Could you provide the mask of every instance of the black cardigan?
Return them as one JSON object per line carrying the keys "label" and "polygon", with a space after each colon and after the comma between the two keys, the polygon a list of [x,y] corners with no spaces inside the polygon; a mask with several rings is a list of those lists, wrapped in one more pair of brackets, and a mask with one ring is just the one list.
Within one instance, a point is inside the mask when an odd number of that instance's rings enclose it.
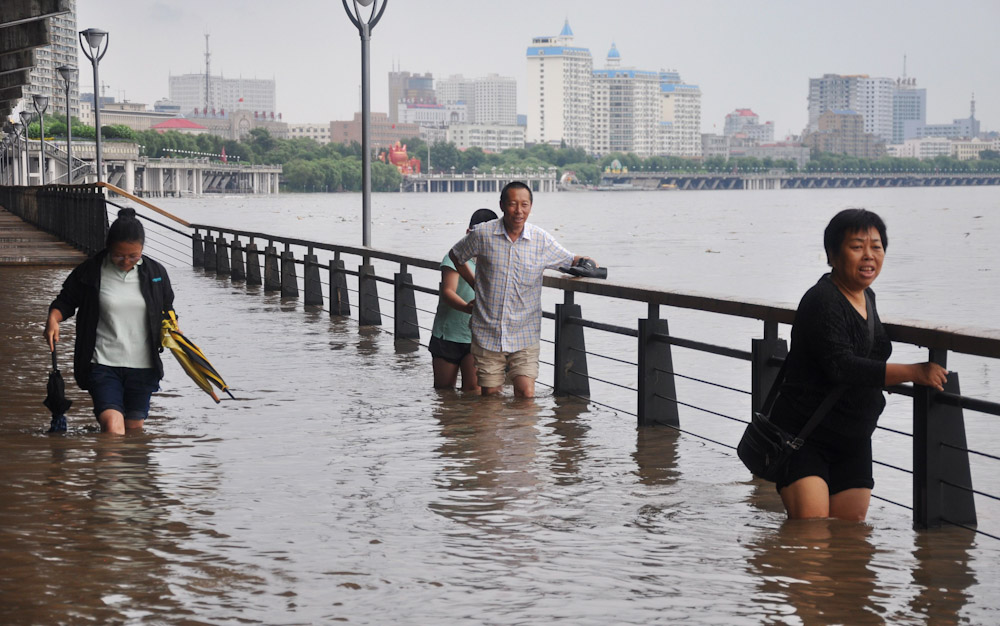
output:
{"label": "black cardigan", "polygon": [[[83,390],[87,388],[96,342],[96,334],[99,317],[99,300],[101,276],[101,267],[109,251],[103,250],[76,267],[65,281],[61,291],[50,306],[50,310],[59,309],[64,320],[69,319],[79,308],[74,355],[74,379]],[[144,255],[141,264],[137,265],[140,279],[140,290],[146,303],[147,325],[152,353],[152,360],[161,380],[163,376],[163,366],[159,354],[162,350],[160,335],[163,312],[173,310],[174,294],[165,268],[159,263]]]}
{"label": "black cardigan", "polygon": [[867,321],[859,314],[827,274],[805,293],[797,309],[791,335],[791,348],[786,375],[772,413],[775,423],[794,433],[798,432],[830,391],[841,384],[850,385],[820,424],[817,434],[823,436],[822,432],[849,437],[870,437],[885,406],[882,390],[885,379],[886,362],[891,354],[892,346],[875,308],[875,294],[870,288],[866,290],[875,316],[874,342],[869,353],[869,334]]}

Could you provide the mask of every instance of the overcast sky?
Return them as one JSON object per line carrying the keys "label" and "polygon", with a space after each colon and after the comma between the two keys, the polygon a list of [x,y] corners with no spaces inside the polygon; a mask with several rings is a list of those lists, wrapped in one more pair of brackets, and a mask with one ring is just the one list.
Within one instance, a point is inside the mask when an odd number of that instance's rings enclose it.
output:
{"label": "overcast sky", "polygon": [[[752,108],[763,120],[775,122],[776,138],[801,131],[807,120],[808,78],[833,73],[895,78],[902,75],[904,53],[907,57],[906,73],[927,90],[927,122],[940,124],[968,116],[971,96],[975,93],[978,117],[986,130],[1000,130],[1000,64],[995,29],[1000,20],[1000,0],[838,0],[767,0],[763,2],[710,0],[390,0],[371,38],[372,110],[387,112],[387,74],[392,68],[443,77],[457,73],[471,78],[495,72],[518,80],[518,112],[525,112],[526,49],[534,36],[558,34],[567,18],[578,46],[589,48],[599,70],[613,41],[618,46],[623,66],[647,70],[676,69],[684,81],[701,86],[703,132],[721,132],[726,114],[737,108]],[[351,118],[360,107],[360,39],[338,0],[77,0],[78,30],[94,27],[110,31],[109,48],[99,70],[109,96],[150,104],[168,95],[168,75],[204,72],[204,33],[211,34],[212,75],[276,79],[278,111],[287,122],[324,122]],[[92,73],[81,71],[81,91],[90,91]]]}

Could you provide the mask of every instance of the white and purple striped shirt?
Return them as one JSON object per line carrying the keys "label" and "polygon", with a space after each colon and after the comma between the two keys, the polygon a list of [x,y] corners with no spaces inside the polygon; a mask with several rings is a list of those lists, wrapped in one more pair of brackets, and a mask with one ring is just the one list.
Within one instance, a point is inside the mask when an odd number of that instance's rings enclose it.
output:
{"label": "white and purple striped shirt", "polygon": [[495,352],[511,353],[539,344],[542,314],[541,299],[543,270],[572,265],[574,255],[563,247],[548,232],[527,222],[519,238],[512,243],[500,218],[483,224],[475,228],[454,246],[451,252],[462,263],[474,258],[476,262],[475,306],[470,324],[474,340],[483,348]]}

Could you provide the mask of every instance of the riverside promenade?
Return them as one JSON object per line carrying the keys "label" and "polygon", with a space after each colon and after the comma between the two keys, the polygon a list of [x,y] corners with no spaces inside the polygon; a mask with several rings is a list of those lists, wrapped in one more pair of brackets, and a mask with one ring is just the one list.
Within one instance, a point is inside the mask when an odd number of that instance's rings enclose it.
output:
{"label": "riverside promenade", "polygon": [[51,234],[46,233],[0,207],[0,266],[7,265],[75,266],[87,258],[84,253]]}
{"label": "riverside promenade", "polygon": [[[884,500],[875,501],[867,524],[785,522],[774,486],[750,478],[729,448],[743,426],[683,407],[670,427],[664,398],[742,415],[751,407],[752,350],[722,346],[670,333],[664,322],[681,310],[759,324],[759,317],[784,320],[791,312],[780,306],[590,281],[547,277],[545,290],[563,299],[557,312],[547,305],[541,394],[534,402],[433,391],[425,330],[436,292],[421,265],[435,262],[384,252],[257,235],[222,226],[185,228],[147,210],[148,252],[169,264],[182,326],[226,377],[237,398],[215,405],[170,361],[144,434],[108,438],[97,434],[87,396],[70,383],[70,432],[47,436],[48,413],[41,403],[50,360],[41,338],[44,313],[69,268],[0,266],[0,621],[7,623],[436,623],[515,624],[563,621],[574,624],[727,623],[992,623],[1000,608],[1000,545],[988,495],[978,496],[979,532],[945,522],[914,530],[913,511]],[[672,395],[664,390],[664,346],[679,352],[714,350],[707,371],[678,358],[678,373],[724,375],[744,391],[732,405],[707,404],[729,391],[680,378]],[[636,389],[605,390],[607,355],[635,377],[641,363],[655,359],[659,383],[642,403],[654,406],[644,426],[624,399]],[[590,394],[555,391],[560,369],[579,385],[581,357],[562,369],[555,324],[574,325],[585,336]],[[893,329],[912,340],[949,342],[958,351],[986,352],[997,338],[900,324]],[[637,329],[590,319],[597,298],[611,298],[615,309],[638,303],[644,323]],[[992,417],[967,410],[971,447],[994,456]],[[398,301],[405,296],[411,273],[419,338],[401,338]],[[248,283],[249,246],[259,246],[261,266],[278,268],[277,288]],[[360,285],[367,275],[375,284],[381,324],[359,321]],[[907,504],[911,475],[880,479],[877,496]],[[914,471],[908,444],[879,446],[879,460]],[[994,467],[977,455],[973,463],[976,490],[995,494]],[[334,313],[330,298],[344,269],[349,314]],[[319,270],[321,303],[305,303],[313,265]],[[74,324],[66,323],[59,358],[68,364]],[[242,262],[245,278],[233,277],[233,257]],[[127,200],[108,194],[107,213]],[[193,236],[186,240],[156,222]]]}

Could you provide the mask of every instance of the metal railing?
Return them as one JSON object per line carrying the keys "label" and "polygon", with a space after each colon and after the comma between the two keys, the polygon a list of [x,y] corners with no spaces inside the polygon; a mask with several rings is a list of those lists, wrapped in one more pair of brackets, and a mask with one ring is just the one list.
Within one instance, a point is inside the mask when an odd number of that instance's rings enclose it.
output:
{"label": "metal railing", "polygon": [[[698,428],[699,422],[681,426],[681,408],[732,422],[724,437],[736,441],[753,410],[760,408],[787,352],[787,343],[778,336],[779,326],[793,323],[795,309],[766,302],[663,290],[604,281],[546,276],[543,283],[549,294],[561,294],[563,300],[543,315],[551,324],[551,352],[552,392],[575,396],[634,418],[640,428],[662,425],[730,450],[734,446]],[[395,340],[409,346],[422,345],[421,330],[429,334],[438,299],[439,262],[375,249],[334,244],[204,224],[190,224],[112,186],[103,186],[159,214],[155,217],[139,214],[147,223],[147,249],[169,265],[192,265],[210,274],[303,302],[306,307],[320,307],[332,317],[352,317],[361,326],[383,326],[383,316],[390,319]],[[892,387],[886,391],[912,398],[912,432],[879,426],[885,433],[912,438],[912,468],[903,468],[898,459],[875,460],[880,467],[912,475],[912,507],[873,493],[874,498],[912,510],[914,526],[925,528],[951,523],[996,539],[1000,536],[977,528],[976,501],[1000,501],[997,495],[974,487],[970,456],[989,468],[1000,459],[1000,450],[977,450],[968,445],[964,415],[967,410],[986,416],[1000,416],[1000,403],[961,394],[958,373],[951,371],[944,393],[911,384]],[[893,341],[926,348],[927,358],[946,367],[949,351],[991,360],[1000,358],[1000,329],[944,329],[923,324],[883,322]],[[762,324],[760,338],[747,337],[750,350],[672,335],[663,309],[721,316],[726,320],[752,320]],[[750,366],[749,388],[674,369],[674,348],[709,355]],[[631,326],[587,319],[577,301],[577,297],[604,298],[646,309],[646,315]],[[679,395],[677,380],[737,395],[741,417],[704,403],[715,394]],[[624,380],[591,370],[594,362],[611,364],[630,377]],[[587,341],[605,343],[605,337],[617,338],[613,353],[588,352]],[[611,404],[604,397],[621,398],[623,393],[635,394],[635,411]],[[390,299],[379,295],[379,283],[392,287]],[[592,384],[616,390],[607,394],[590,392]],[[347,268],[348,259],[358,259],[357,269]],[[995,468],[983,470],[990,477],[997,475]],[[392,314],[383,313],[383,302],[391,307]]]}
{"label": "metal railing", "polygon": [[66,241],[88,254],[93,254],[103,249],[108,225],[104,200],[99,188],[92,185],[48,185],[24,187],[0,187],[0,205],[27,222]]}

